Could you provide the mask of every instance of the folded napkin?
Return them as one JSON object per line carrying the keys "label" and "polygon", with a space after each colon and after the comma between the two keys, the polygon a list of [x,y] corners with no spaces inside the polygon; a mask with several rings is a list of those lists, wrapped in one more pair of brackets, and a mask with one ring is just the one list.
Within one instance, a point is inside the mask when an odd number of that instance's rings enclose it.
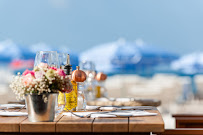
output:
{"label": "folded napkin", "polygon": [[97,110],[101,107],[99,106],[88,106],[87,104],[86,109],[87,110]]}
{"label": "folded napkin", "polygon": [[0,112],[0,116],[27,116],[29,114],[26,112],[9,112],[5,111],[7,112]]}
{"label": "folded napkin", "polygon": [[[130,111],[116,111],[104,113],[105,112],[73,112],[76,114],[81,116],[85,116],[91,114],[91,118],[103,117],[107,118],[105,117],[126,117],[141,116],[153,116],[158,114],[156,113],[152,113],[144,111],[134,110]],[[63,115],[71,116],[75,116],[69,112],[65,112],[67,113],[63,113]]]}
{"label": "folded napkin", "polygon": [[99,109],[102,111],[113,111],[119,109],[116,107],[100,107]]}
{"label": "folded napkin", "polygon": [[122,106],[124,107],[119,107],[119,109],[124,110],[151,110],[155,107],[149,106]]}

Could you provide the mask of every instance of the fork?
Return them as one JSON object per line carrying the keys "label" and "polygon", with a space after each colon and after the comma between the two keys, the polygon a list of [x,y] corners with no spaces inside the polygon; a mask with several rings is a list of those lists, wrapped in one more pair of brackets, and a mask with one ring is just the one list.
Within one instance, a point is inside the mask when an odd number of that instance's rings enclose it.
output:
{"label": "fork", "polygon": [[75,116],[82,118],[90,118],[92,114],[102,114],[111,113],[109,111],[107,112],[96,112],[85,115],[79,115],[75,113],[74,113],[70,110],[65,107],[69,112]]}
{"label": "fork", "polygon": [[82,118],[90,118],[92,114],[108,114],[108,112],[110,116],[111,115],[119,117],[129,117],[132,115],[126,116],[119,116],[115,114],[110,114],[113,112],[127,112],[129,111],[120,110],[116,110],[104,112],[96,112],[85,115],[79,115],[75,113],[74,113],[70,110],[65,107],[69,112],[75,116]]}

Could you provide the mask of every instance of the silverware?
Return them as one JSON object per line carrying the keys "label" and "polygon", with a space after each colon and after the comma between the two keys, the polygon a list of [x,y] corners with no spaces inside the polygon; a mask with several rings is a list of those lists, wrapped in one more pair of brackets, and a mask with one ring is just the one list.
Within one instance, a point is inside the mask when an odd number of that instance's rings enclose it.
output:
{"label": "silverware", "polygon": [[[65,107],[70,113],[77,117],[84,118],[90,118],[92,114],[107,114],[111,112],[113,111],[108,112],[110,111],[106,112],[96,112],[85,115],[79,115],[73,112]],[[112,115],[114,114],[110,114],[108,115]]]}
{"label": "silverware", "polygon": [[133,115],[127,115],[119,116],[121,115],[111,114],[111,113],[115,112],[119,112],[130,113],[128,111],[120,110],[116,110],[104,112],[96,112],[85,115],[79,115],[73,112],[65,107],[70,113],[77,117],[84,118],[90,118],[92,114],[106,114],[118,117],[129,117]]}

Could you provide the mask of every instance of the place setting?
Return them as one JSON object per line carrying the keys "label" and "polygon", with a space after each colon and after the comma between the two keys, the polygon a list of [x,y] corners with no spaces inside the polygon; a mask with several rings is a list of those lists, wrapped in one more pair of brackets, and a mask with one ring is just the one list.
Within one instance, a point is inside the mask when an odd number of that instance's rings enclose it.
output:
{"label": "place setting", "polygon": [[[76,122],[79,119],[84,122],[87,119],[92,120],[92,118],[98,118],[107,120],[113,119],[116,121],[122,119],[128,120],[132,118],[153,117],[158,117],[159,112],[154,107],[150,106],[130,106],[106,104],[110,101],[126,103],[130,101],[126,98],[122,98],[114,99],[108,97],[108,92],[103,84],[107,80],[107,75],[102,72],[97,73],[90,68],[94,67],[92,63],[82,63],[74,68],[76,70],[72,70],[73,68],[70,62],[71,55],[64,53],[59,53],[55,51],[38,51],[35,57],[34,66],[32,70],[26,70],[21,73],[17,73],[17,75],[13,77],[13,81],[11,82],[10,87],[16,95],[16,98],[22,101],[25,100],[25,105],[21,104],[0,104],[0,115],[3,119],[3,117],[12,119],[18,117],[27,118],[28,123],[37,123],[44,122],[42,123],[53,122],[59,119],[58,124],[66,118]],[[96,101],[101,103],[105,102],[106,105],[92,105],[88,103]],[[85,68],[88,64],[89,69]],[[116,125],[120,123],[114,123]]]}

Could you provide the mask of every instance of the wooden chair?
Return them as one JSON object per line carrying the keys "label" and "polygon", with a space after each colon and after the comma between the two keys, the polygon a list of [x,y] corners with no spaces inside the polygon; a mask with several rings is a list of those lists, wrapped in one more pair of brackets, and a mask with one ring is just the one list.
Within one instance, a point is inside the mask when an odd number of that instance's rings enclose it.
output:
{"label": "wooden chair", "polygon": [[175,129],[168,129],[164,131],[166,132],[162,133],[153,133],[153,135],[203,135],[203,128],[177,128]]}
{"label": "wooden chair", "polygon": [[173,114],[172,117],[174,117],[176,121],[176,128],[203,128],[203,115],[199,114]]}

